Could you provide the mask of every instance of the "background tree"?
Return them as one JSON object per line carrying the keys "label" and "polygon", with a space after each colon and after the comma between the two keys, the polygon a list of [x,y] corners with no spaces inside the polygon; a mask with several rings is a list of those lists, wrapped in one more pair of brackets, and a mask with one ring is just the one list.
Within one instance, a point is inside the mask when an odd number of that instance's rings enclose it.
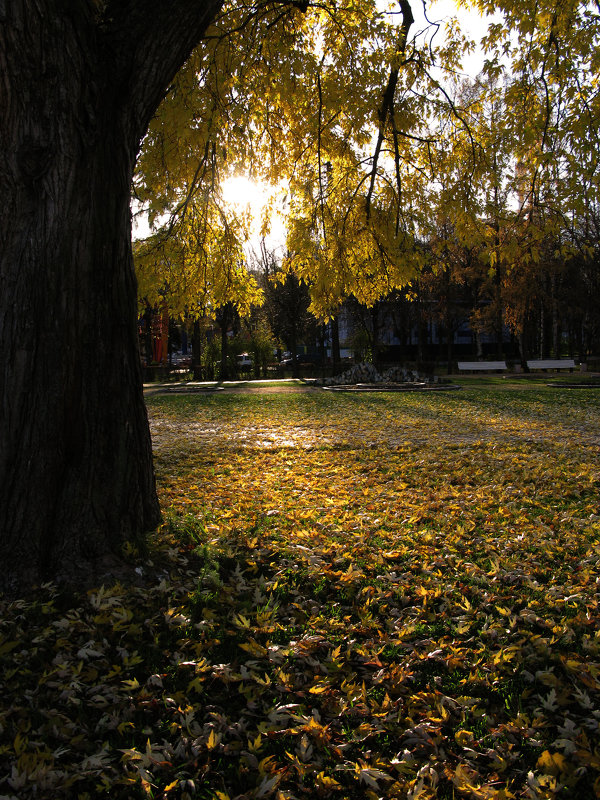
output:
{"label": "background tree", "polygon": [[248,239],[247,220],[235,213],[224,204],[217,187],[205,193],[204,201],[200,204],[197,197],[190,198],[185,215],[172,218],[168,225],[159,229],[153,236],[135,244],[136,268],[139,279],[139,293],[144,303],[155,303],[159,297],[180,320],[192,321],[193,327],[194,373],[200,379],[201,345],[202,330],[210,320],[217,324],[221,333],[221,358],[220,379],[232,377],[233,371],[229,366],[227,345],[229,329],[240,316],[248,316],[253,306],[262,302],[262,293],[248,267],[243,245]]}
{"label": "background tree", "polygon": [[[509,157],[516,166],[512,183],[513,232],[504,249],[506,269],[506,314],[512,328],[522,340],[522,357],[527,357],[527,350],[533,347],[535,355],[559,354],[562,338],[561,329],[568,327],[565,316],[570,295],[564,284],[565,263],[573,264],[572,255],[576,249],[574,231],[585,228],[589,210],[596,205],[598,186],[598,123],[600,107],[595,82],[600,64],[597,47],[600,21],[596,8],[571,1],[558,5],[546,2],[535,5],[529,18],[522,16],[518,7],[509,2],[494,3],[495,9],[501,9],[510,25],[492,25],[487,39],[490,52],[502,52],[510,57],[512,74],[506,85],[505,102],[509,113],[501,125],[506,129],[509,121],[511,148]],[[482,1],[478,7],[489,10],[492,5]]]}
{"label": "background tree", "polygon": [[301,340],[312,324],[314,327],[314,319],[309,312],[310,296],[308,286],[293,273],[284,272],[275,253],[262,244],[259,262],[263,279],[262,283],[265,296],[265,312],[275,337],[284,343],[292,358],[292,377],[299,377],[298,358],[298,348]]}

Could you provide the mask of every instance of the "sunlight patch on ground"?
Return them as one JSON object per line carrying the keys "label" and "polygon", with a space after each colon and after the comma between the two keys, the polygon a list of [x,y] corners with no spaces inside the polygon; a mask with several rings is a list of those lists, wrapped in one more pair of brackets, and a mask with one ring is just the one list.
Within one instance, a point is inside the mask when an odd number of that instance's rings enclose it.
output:
{"label": "sunlight patch on ground", "polygon": [[[264,395],[261,400],[247,401],[261,403],[262,415],[246,425],[243,415],[232,419],[227,416],[212,415],[208,418],[198,419],[192,413],[183,425],[179,419],[152,407],[150,417],[153,436],[158,451],[190,449],[209,446],[223,448],[299,448],[355,446],[399,448],[408,444],[419,445],[436,441],[450,445],[470,444],[480,442],[499,445],[519,443],[541,444],[550,440],[555,449],[570,449],[574,440],[581,446],[597,447],[600,443],[596,408],[577,405],[575,410],[568,404],[558,403],[550,426],[547,419],[539,416],[545,411],[543,402],[517,402],[504,408],[498,395],[495,410],[488,405],[482,410],[472,406],[469,391],[456,395],[432,398],[422,395],[419,400],[389,396],[383,402],[355,404],[346,397],[328,398],[317,422],[303,411],[301,400],[296,407],[297,412],[283,417],[276,413],[278,395]],[[248,403],[242,400],[241,409]]]}

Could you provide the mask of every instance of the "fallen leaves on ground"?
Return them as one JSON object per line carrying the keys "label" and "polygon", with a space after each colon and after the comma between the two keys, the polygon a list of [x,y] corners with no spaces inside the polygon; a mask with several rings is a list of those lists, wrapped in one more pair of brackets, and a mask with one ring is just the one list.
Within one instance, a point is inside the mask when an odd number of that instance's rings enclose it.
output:
{"label": "fallen leaves on ground", "polygon": [[0,630],[0,796],[12,798],[305,798],[591,798],[600,796],[599,480],[600,404],[594,391],[544,390],[537,392],[466,391],[452,394],[204,396],[153,398],[150,402],[160,493],[167,521],[145,556],[129,551],[140,576],[139,584],[98,587],[84,596],[69,596],[52,585],[41,586],[34,599],[3,603]]}

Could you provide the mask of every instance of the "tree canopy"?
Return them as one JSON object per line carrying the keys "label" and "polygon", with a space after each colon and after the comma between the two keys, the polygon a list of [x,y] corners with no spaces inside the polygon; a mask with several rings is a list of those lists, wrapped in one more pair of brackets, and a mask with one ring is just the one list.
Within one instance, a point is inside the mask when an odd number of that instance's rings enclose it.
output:
{"label": "tree canopy", "polygon": [[[325,319],[350,295],[369,305],[414,278],[433,255],[435,269],[440,269],[439,247],[476,249],[496,306],[509,304],[503,315],[519,327],[519,284],[542,264],[548,270],[548,253],[590,255],[598,219],[598,9],[585,3],[543,4],[491,2],[475,3],[481,13],[494,15],[481,45],[486,55],[482,73],[475,77],[465,76],[460,63],[475,47],[454,19],[446,22],[443,34],[429,7],[418,24],[408,1],[389,6],[363,0],[350,4],[331,2],[298,6],[225,4],[203,42],[178,76],[152,124],[138,164],[136,192],[153,220],[167,213],[168,221],[157,236],[172,232],[185,239],[191,208],[210,219],[211,196],[225,176],[239,171],[287,187],[288,255],[283,265],[310,286],[314,314]],[[179,293],[174,303],[195,303],[195,297]],[[490,327],[505,323],[499,310]],[[439,225],[443,217],[446,233],[440,240]]]}

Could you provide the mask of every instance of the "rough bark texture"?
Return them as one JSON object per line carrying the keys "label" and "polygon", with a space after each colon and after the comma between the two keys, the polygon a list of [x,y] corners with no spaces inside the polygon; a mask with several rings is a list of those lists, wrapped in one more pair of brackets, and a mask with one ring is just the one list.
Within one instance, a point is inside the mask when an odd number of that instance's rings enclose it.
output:
{"label": "rough bark texture", "polygon": [[138,146],[167,87],[219,8],[219,0],[131,0],[99,5],[87,0],[0,0],[0,339],[3,348],[0,357],[0,589],[15,589],[50,576],[70,580],[85,566],[110,553],[118,553],[124,541],[155,527],[159,519],[148,426],[143,399],[136,327],[136,286],[131,252],[129,194]]}

